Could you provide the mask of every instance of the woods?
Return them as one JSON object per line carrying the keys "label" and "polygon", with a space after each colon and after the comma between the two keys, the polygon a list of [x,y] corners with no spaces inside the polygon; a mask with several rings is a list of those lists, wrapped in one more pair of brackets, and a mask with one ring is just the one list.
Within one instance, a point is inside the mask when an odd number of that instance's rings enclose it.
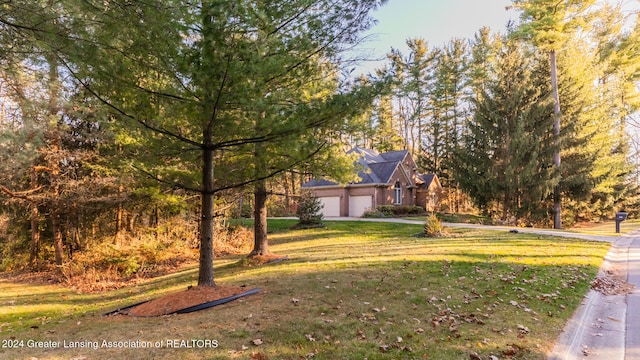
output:
{"label": "woods", "polygon": [[[359,44],[363,31],[374,26],[372,11],[384,5],[383,0],[221,1],[61,1],[15,1],[0,5],[0,259],[4,270],[66,265],[78,254],[109,243],[116,247],[143,237],[199,249],[199,285],[215,286],[213,266],[218,225],[250,203],[255,226],[252,255],[268,255],[267,209],[291,215],[303,180],[323,175],[344,183],[353,176],[353,160],[342,154],[353,145],[384,151],[407,149],[414,155],[422,172],[437,174],[447,191],[442,212],[477,211],[508,224],[569,226],[575,222],[610,218],[615,210],[636,211],[637,184],[631,125],[639,104],[637,84],[640,66],[635,49],[640,31],[637,20],[627,21],[619,7],[585,2],[513,1],[521,17],[504,35],[480,28],[473,40],[455,39],[437,48],[418,37],[407,40],[408,53],[390,48],[386,65],[374,74],[353,78],[346,70],[353,61],[345,51]],[[281,198],[280,206],[269,206]]]}
{"label": "woods", "polygon": [[[638,155],[631,152],[630,143],[638,131],[628,123],[638,109],[637,69],[624,68],[638,62],[637,57],[627,52],[628,43],[636,41],[638,26],[635,18],[626,16],[620,6],[589,2],[513,1],[513,9],[519,11],[520,22],[511,24],[506,34],[493,33],[489,28],[480,29],[472,40],[453,39],[442,47],[432,48],[421,38],[407,40],[408,54],[394,49],[389,53],[386,71],[395,79],[393,95],[378,97],[367,135],[374,147],[381,151],[389,150],[388,139],[395,139],[391,149],[408,148],[416,155],[423,170],[436,173],[448,191],[442,211],[456,212],[472,207],[506,224],[532,225],[561,227],[580,221],[596,221],[611,217],[615,210],[637,208],[637,181],[633,176],[632,160]],[[367,146],[366,136],[356,137],[361,145]]]}

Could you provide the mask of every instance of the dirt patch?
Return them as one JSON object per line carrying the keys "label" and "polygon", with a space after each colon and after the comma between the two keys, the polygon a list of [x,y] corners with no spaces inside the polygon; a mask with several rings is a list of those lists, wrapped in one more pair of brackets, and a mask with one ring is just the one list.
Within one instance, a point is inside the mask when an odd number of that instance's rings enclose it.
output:
{"label": "dirt patch", "polygon": [[247,291],[247,288],[238,286],[217,286],[213,287],[205,286],[190,288],[184,291],[170,294],[157,299],[152,300],[128,310],[128,314],[134,316],[159,316],[173,313],[179,310],[236,295],[241,293]]}
{"label": "dirt patch", "polygon": [[622,295],[629,294],[635,287],[634,285],[627,282],[620,276],[612,271],[605,271],[605,275],[597,277],[596,279],[591,282],[591,288],[605,295]]}

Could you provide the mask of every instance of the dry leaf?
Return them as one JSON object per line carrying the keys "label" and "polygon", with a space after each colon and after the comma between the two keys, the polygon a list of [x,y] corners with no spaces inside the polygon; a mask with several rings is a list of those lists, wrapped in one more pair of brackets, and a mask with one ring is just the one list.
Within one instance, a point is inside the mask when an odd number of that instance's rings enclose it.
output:
{"label": "dry leaf", "polygon": [[263,343],[262,339],[261,339],[257,338],[259,339],[255,339],[251,342],[256,346],[260,346],[259,345],[263,344]]}
{"label": "dry leaf", "polygon": [[518,324],[517,327],[523,335],[524,334],[529,334],[530,332],[530,330],[525,326]]}
{"label": "dry leaf", "polygon": [[264,354],[260,353],[253,352],[250,357],[251,357],[252,360],[266,360],[268,359]]}

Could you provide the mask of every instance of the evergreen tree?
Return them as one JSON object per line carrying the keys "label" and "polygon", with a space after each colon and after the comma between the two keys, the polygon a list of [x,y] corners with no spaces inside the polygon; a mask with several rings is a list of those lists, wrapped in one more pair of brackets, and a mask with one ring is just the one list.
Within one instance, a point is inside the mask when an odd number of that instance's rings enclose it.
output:
{"label": "evergreen tree", "polygon": [[453,172],[454,163],[453,154],[458,146],[463,126],[463,122],[466,117],[464,106],[467,81],[467,70],[468,64],[466,43],[460,39],[452,39],[442,51],[435,73],[436,82],[434,86],[432,106],[435,120],[436,116],[441,124],[434,124],[442,129],[442,142],[441,159],[437,160],[438,168],[434,171],[438,173],[443,185],[447,190],[448,203],[451,211],[458,211],[459,193]]}
{"label": "evergreen tree", "polygon": [[394,50],[388,55],[393,71],[395,96],[393,101],[400,126],[400,133],[404,140],[404,148],[416,155],[420,153],[424,130],[427,124],[430,107],[429,102],[429,91],[432,84],[432,74],[435,60],[438,55],[438,51],[430,50],[425,40],[421,38],[413,38],[406,41],[409,51],[405,57],[399,50]]}
{"label": "evergreen tree", "polygon": [[496,214],[505,221],[509,221],[513,217],[520,219],[535,217],[540,218],[545,211],[543,200],[548,196],[553,184],[558,181],[553,176],[550,152],[554,151],[550,130],[552,122],[552,105],[550,96],[536,80],[533,69],[535,64],[519,45],[513,41],[506,44],[496,60],[496,71],[495,78],[488,81],[480,97],[474,100],[474,115],[467,125],[469,129],[456,153],[458,160],[455,173],[462,189],[469,193],[476,205],[487,213]]}
{"label": "evergreen tree", "polygon": [[[518,37],[529,39],[537,46],[548,54],[549,59],[550,79],[554,102],[554,134],[558,151],[554,154],[554,164],[559,169],[561,165],[560,141],[561,135],[561,107],[559,94],[556,53],[561,47],[566,36],[582,25],[584,13],[596,0],[571,0],[567,1],[545,0],[512,0],[514,7],[522,11],[521,16],[522,22],[519,27],[512,35]],[[561,213],[561,189],[558,185],[554,190],[554,229],[562,228]]]}
{"label": "evergreen tree", "polygon": [[[207,0],[196,6],[187,1],[149,1],[117,6],[100,1],[70,1],[59,1],[53,7],[37,2],[35,11],[57,20],[55,26],[33,22],[28,16],[11,18],[26,1],[12,3],[2,20],[20,29],[37,44],[56,51],[59,61],[82,86],[108,106],[123,120],[131,121],[164,144],[159,152],[167,149],[188,159],[199,158],[198,170],[200,180],[185,183],[160,173],[157,180],[201,194],[200,265],[198,285],[213,286],[213,244],[214,200],[216,193],[234,186],[243,186],[281,172],[280,168],[269,169],[257,178],[253,176],[237,181],[227,181],[228,175],[213,173],[217,158],[230,153],[243,156],[247,148],[262,143],[277,143],[289,136],[309,136],[316,128],[358,112],[372,97],[370,91],[346,91],[301,94],[305,101],[289,103],[289,94],[327,73],[321,70],[326,66],[340,62],[343,49],[359,41],[359,33],[372,25],[368,12],[381,4],[385,0],[352,0],[336,1],[298,0],[285,4],[275,1],[232,2]],[[268,123],[256,127],[256,117],[267,114]]]}
{"label": "evergreen tree", "polygon": [[372,148],[380,152],[386,152],[396,150],[404,149],[406,142],[400,134],[399,126],[397,118],[394,114],[393,99],[391,95],[384,94],[378,98],[374,113],[375,127],[372,144]]}

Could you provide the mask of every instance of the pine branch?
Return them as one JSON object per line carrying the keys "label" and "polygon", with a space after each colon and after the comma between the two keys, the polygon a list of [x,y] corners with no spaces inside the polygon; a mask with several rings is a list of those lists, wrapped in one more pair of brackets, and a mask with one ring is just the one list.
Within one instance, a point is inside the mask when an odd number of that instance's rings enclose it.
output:
{"label": "pine branch", "polygon": [[158,176],[151,173],[145,170],[134,165],[132,165],[133,168],[145,174],[149,178],[158,182],[169,186],[172,188],[176,188],[191,192],[199,193],[203,193],[204,192],[200,189],[193,188],[179,183],[173,182],[159,178]]}
{"label": "pine branch", "polygon": [[135,121],[147,129],[152,131],[175,139],[199,148],[203,148],[203,144],[167,130],[153,126],[146,121],[130,114],[121,108],[115,105],[103,97],[91,88],[91,86],[81,79],[78,75],[65,60],[58,56],[64,67],[68,70],[75,80],[77,80],[82,86],[85,89],[95,97],[102,103],[124,117],[128,118]]}
{"label": "pine branch", "polygon": [[302,159],[296,161],[292,163],[288,166],[280,168],[264,176],[259,177],[242,182],[234,184],[227,185],[219,188],[214,189],[214,193],[235,188],[241,187],[257,182],[268,179],[297,166],[298,165],[303,163],[312,158],[320,152],[329,142],[325,142],[318,146],[313,152]]}
{"label": "pine branch", "polygon": [[16,198],[28,201],[35,204],[35,200],[28,196],[28,195],[38,191],[43,188],[40,186],[36,188],[25,191],[15,192],[2,185],[0,185],[0,191],[12,198]]}

